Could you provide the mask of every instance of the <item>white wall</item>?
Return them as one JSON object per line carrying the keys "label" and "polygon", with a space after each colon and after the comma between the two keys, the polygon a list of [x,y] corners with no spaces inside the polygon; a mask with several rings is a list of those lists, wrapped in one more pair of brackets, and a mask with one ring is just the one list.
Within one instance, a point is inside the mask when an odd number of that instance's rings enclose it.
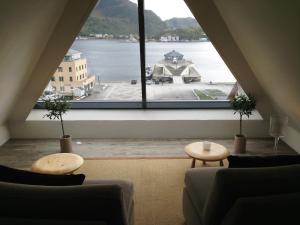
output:
{"label": "white wall", "polygon": [[34,69],[51,34],[64,9],[67,0],[54,0],[50,1],[32,0],[21,1],[15,0],[11,0],[9,1],[1,1],[0,12],[0,41],[0,66],[1,70],[0,77],[0,124],[5,123],[7,119],[14,111],[18,105],[15,104],[19,97],[23,95],[22,91],[30,78],[31,74]]}
{"label": "white wall", "polygon": [[7,126],[3,125],[1,126],[0,127],[0,146],[5,143],[5,142],[9,140],[10,136]]}
{"label": "white wall", "polygon": [[285,136],[284,141],[297,151],[300,152],[300,91],[299,87],[300,79],[300,66],[299,61],[300,41],[300,28],[299,24],[300,18],[300,1],[272,1],[272,4],[268,1],[255,0],[249,1],[239,1],[231,0],[225,1],[215,0],[216,5],[233,37],[251,68],[255,77],[264,89],[276,111],[289,117],[290,126],[285,129]]}
{"label": "white wall", "polygon": [[286,128],[285,142],[296,150],[300,147],[300,91],[299,87],[300,79],[300,65],[299,61],[300,41],[300,28],[299,24],[300,18],[300,1],[286,0],[288,1],[244,0],[196,0],[185,0],[196,18],[201,25],[220,54],[225,62],[244,89],[251,92],[257,97],[258,103],[258,108],[265,119],[268,120],[271,113],[275,112],[288,115],[291,127]]}
{"label": "white wall", "polygon": [[[66,132],[76,138],[233,138],[238,131],[239,127],[238,117],[234,115],[232,110],[72,110],[65,116],[65,124]],[[9,125],[12,138],[58,138],[61,134],[61,130],[59,121],[50,121],[46,118],[43,118],[44,110],[33,110],[25,122],[11,123]],[[260,115],[256,112],[250,119],[245,119],[244,124],[245,135],[249,137],[268,137],[268,125],[262,119]]]}
{"label": "white wall", "polygon": [[[12,97],[16,100],[12,103],[13,107],[11,109],[8,118],[9,121],[24,121],[30,112],[49,81],[54,72],[73,42],[97,1],[98,0],[54,0],[50,1],[38,0],[27,0],[21,2],[26,5],[29,5],[29,9],[27,13],[27,17],[32,17],[31,14],[35,15],[32,11],[31,5],[36,6],[36,5],[40,6],[34,11],[47,11],[45,12],[41,12],[38,17],[34,17],[34,21],[41,21],[45,24],[42,28],[36,27],[31,27],[32,23],[28,18],[24,18],[31,30],[27,31],[30,34],[36,33],[44,35],[37,40],[33,39],[29,40],[33,42],[30,53],[42,49],[41,53],[37,59],[36,64],[30,63],[32,70],[26,76],[29,76],[23,83],[21,87],[17,88],[18,93]],[[46,2],[51,2],[55,7],[54,12],[47,12],[52,8],[47,6]],[[22,62],[27,61],[27,58],[31,59],[34,57],[30,54],[27,54],[25,59],[18,59]],[[20,44],[25,44],[22,41],[22,33],[18,33],[14,35],[21,36],[17,43]],[[16,0],[11,0],[13,9],[18,7],[14,6],[21,1]],[[26,75],[21,73],[17,75],[24,80]],[[10,68],[17,65],[12,64],[8,64]],[[50,15],[47,18],[45,15],[46,13]],[[42,32],[44,28],[46,32]],[[43,49],[39,44],[43,45]],[[9,77],[12,73],[8,73]],[[10,19],[14,21],[14,18]]]}
{"label": "white wall", "polygon": [[31,110],[56,68],[81,28],[82,25],[95,4],[97,0],[53,0],[49,1],[39,0],[27,0],[25,1],[15,0],[0,1],[0,69],[1,67],[0,80],[0,146],[10,138],[10,135],[7,124],[11,121],[23,123],[28,114]]}
{"label": "white wall", "polygon": [[[272,5],[267,1],[255,0],[251,1],[191,0],[186,0],[194,14],[233,73],[246,90],[254,93],[258,100],[258,106],[260,111],[265,117],[269,115],[272,106],[288,115],[297,129],[291,128],[287,129],[285,141],[291,145],[298,148],[300,120],[299,57],[300,34],[299,29],[299,13],[300,1],[272,1]],[[0,13],[0,34],[1,40],[0,57],[1,77],[0,90],[0,124],[4,124],[9,120],[9,130],[12,138],[58,137],[59,124],[39,118],[34,118],[24,121],[47,82],[84,22],[96,1],[92,0],[54,0],[50,1],[36,0],[11,0],[1,2]],[[212,112],[205,115],[204,111],[191,110],[187,111],[181,110],[169,112],[164,111],[162,115],[151,111],[138,114],[132,112],[131,116],[123,111],[105,111],[97,111],[87,122],[83,114],[73,113],[67,118],[66,125],[67,129],[75,137],[213,137],[233,137],[238,128],[236,118],[230,117],[223,117]],[[253,119],[245,123],[246,133],[249,137],[263,137],[268,136],[267,131],[268,126],[262,119]],[[0,129],[0,140],[5,141],[10,135],[3,125]],[[118,116],[118,112],[121,112],[127,116]]]}
{"label": "white wall", "polygon": [[284,137],[283,139],[285,143],[286,143],[292,148],[300,154],[300,132],[294,128],[290,126],[289,126],[284,129]]}

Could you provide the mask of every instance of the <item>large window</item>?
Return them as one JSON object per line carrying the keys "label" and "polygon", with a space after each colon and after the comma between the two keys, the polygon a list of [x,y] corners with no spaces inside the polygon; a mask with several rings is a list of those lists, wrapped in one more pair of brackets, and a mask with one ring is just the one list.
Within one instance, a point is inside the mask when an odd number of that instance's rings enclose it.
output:
{"label": "large window", "polygon": [[[62,95],[72,99],[72,108],[207,108],[220,108],[229,107],[228,98],[241,90],[233,76],[211,43],[203,30],[191,13],[183,0],[101,0],[95,7],[73,44],[57,69],[40,99],[45,98],[55,98]],[[39,102],[38,106],[42,106]]]}

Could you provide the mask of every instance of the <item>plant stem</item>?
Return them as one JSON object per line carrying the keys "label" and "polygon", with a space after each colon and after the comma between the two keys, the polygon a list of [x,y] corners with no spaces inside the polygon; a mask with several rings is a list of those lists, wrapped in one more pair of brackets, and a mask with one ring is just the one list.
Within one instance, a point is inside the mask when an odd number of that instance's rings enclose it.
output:
{"label": "plant stem", "polygon": [[242,135],[242,114],[240,114],[240,135]]}
{"label": "plant stem", "polygon": [[62,129],[63,137],[65,137],[64,127],[63,122],[62,116],[60,113],[60,120]]}

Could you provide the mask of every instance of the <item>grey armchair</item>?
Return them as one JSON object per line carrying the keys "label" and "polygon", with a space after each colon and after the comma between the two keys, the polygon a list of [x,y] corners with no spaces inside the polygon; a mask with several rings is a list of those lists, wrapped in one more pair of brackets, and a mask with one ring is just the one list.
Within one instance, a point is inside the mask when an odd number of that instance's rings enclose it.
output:
{"label": "grey armchair", "polygon": [[185,187],[183,195],[183,211],[185,219],[187,225],[269,225],[285,224],[292,225],[300,224],[298,213],[300,206],[300,165],[293,165],[289,166],[234,169],[207,168],[191,169],[186,172],[185,181]]}
{"label": "grey armchair", "polygon": [[119,180],[102,180],[94,181],[88,180],[83,185],[73,186],[42,186],[28,185],[0,182],[0,225],[7,225],[69,225],[133,225],[133,186],[130,182]]}

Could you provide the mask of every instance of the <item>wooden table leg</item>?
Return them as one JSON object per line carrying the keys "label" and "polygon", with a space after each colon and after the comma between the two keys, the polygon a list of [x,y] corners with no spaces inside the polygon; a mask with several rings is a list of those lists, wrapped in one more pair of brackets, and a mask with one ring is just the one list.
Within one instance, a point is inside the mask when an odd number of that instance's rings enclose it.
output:
{"label": "wooden table leg", "polygon": [[223,160],[220,160],[220,166],[224,166]]}
{"label": "wooden table leg", "polygon": [[203,160],[203,165],[206,165],[206,161]]}
{"label": "wooden table leg", "polygon": [[194,157],[192,160],[191,168],[195,168],[195,163],[196,159]]}

